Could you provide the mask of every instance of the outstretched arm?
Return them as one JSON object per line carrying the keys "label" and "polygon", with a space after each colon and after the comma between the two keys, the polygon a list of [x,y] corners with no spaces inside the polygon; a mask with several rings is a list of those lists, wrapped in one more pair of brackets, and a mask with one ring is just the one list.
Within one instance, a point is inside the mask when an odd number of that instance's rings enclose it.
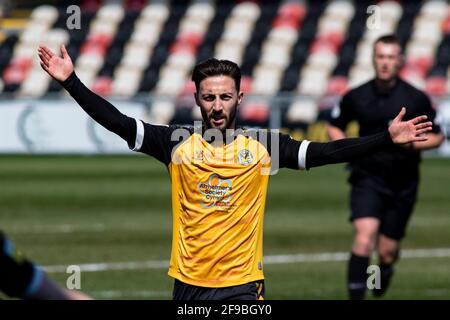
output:
{"label": "outstretched arm", "polygon": [[[305,169],[334,163],[348,162],[353,160],[373,153],[393,144],[401,145],[413,142],[418,142],[427,141],[427,137],[426,133],[432,129],[432,122],[425,122],[427,116],[420,116],[408,121],[402,121],[406,111],[404,107],[386,131],[376,134],[364,137],[342,139],[326,143],[319,143],[311,142],[304,150],[303,161]],[[300,146],[299,158],[302,159],[302,149]]]}
{"label": "outstretched arm", "polygon": [[127,141],[130,147],[134,146],[136,135],[136,120],[123,114],[107,101],[94,93],[85,86],[78,78],[75,73],[72,61],[64,45],[61,45],[61,51],[62,57],[58,56],[45,46],[39,46],[38,51],[41,66],[45,71],[62,85],[85,111],[97,122],[108,130],[114,132]]}

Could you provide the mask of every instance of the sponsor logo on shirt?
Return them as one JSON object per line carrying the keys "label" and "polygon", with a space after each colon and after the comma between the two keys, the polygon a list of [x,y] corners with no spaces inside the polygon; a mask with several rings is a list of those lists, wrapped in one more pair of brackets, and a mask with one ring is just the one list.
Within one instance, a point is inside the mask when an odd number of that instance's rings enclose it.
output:
{"label": "sponsor logo on shirt", "polygon": [[232,185],[232,181],[228,179],[223,179],[216,174],[211,174],[207,182],[202,182],[198,183],[197,190],[203,195],[203,199],[201,203],[203,208],[210,208],[214,206],[228,208],[230,205]]}
{"label": "sponsor logo on shirt", "polygon": [[251,152],[247,149],[242,149],[244,150],[240,150],[237,157],[240,164],[246,166],[252,163],[253,161],[253,156]]}

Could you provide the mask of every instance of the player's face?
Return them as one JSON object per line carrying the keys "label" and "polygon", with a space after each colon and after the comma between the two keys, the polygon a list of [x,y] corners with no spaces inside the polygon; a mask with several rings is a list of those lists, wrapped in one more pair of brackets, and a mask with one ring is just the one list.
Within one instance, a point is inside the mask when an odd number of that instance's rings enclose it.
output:
{"label": "player's face", "polygon": [[378,42],[375,46],[374,50],[374,54],[373,61],[377,79],[383,81],[389,81],[395,78],[402,64],[402,58],[400,46],[397,44],[393,44]]}
{"label": "player's face", "polygon": [[196,101],[200,108],[203,120],[205,124],[206,128],[216,128],[223,132],[227,129],[234,129],[236,113],[237,107],[241,101],[243,96],[243,92],[238,92],[235,85],[235,81],[229,76],[220,75],[216,76],[208,77],[201,81],[199,85],[199,90],[196,94]]}

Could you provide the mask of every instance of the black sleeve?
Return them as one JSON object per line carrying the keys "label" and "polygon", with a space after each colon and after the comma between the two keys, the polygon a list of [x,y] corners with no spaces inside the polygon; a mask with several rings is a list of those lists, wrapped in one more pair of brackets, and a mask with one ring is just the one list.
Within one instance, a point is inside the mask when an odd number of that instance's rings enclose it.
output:
{"label": "black sleeve", "polygon": [[60,83],[70,94],[90,117],[91,117],[106,129],[115,133],[125,140],[128,144],[130,148],[134,147],[136,135],[136,122],[134,118],[131,118],[123,114],[107,101],[88,89],[79,79],[73,71],[72,74],[64,81]]}
{"label": "black sleeve", "polygon": [[347,138],[325,143],[311,142],[307,147],[305,159],[305,166],[307,169],[324,165],[337,163],[348,162],[356,159],[376,152],[384,148],[393,144],[388,130],[379,133],[357,138]]}
{"label": "black sleeve", "polygon": [[[137,124],[136,142],[134,150],[144,153],[153,157],[167,165],[171,162],[171,153],[173,148],[179,143],[185,140],[190,134],[189,130],[175,126],[153,125],[139,121]],[[179,129],[179,131],[175,130]]]}
{"label": "black sleeve", "polygon": [[332,119],[330,120],[330,124],[339,128],[344,131],[350,121],[354,120],[353,106],[351,98],[349,94],[346,94],[341,100],[339,104],[333,109],[332,114]]}
{"label": "black sleeve", "polygon": [[291,138],[289,135],[280,133],[279,130],[270,130],[247,130],[247,134],[251,135],[256,134],[255,138],[266,148],[270,156],[271,164],[271,171],[274,172],[281,168],[299,169],[298,155],[300,146],[302,142]]}
{"label": "black sleeve", "polygon": [[435,109],[432,106],[431,100],[430,99],[426,94],[422,93],[422,98],[418,100],[420,104],[419,108],[421,112],[420,111],[420,115],[427,115],[428,119],[426,120],[434,122],[433,123],[433,128],[431,132],[434,133],[440,133],[441,129],[439,125],[435,123],[436,113]]}
{"label": "black sleeve", "polygon": [[285,134],[279,134],[279,144],[280,148],[279,153],[279,167],[282,168],[299,169],[299,163],[298,159],[299,153],[299,149],[302,142],[296,140]]}

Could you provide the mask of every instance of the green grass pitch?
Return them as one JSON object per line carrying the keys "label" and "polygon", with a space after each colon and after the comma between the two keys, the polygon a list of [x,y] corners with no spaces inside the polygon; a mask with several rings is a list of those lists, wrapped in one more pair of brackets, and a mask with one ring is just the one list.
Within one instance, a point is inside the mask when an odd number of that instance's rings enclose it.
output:
{"label": "green grass pitch", "polygon": [[[164,261],[169,259],[171,242],[171,216],[170,183],[166,168],[149,157],[141,156],[61,156],[0,156],[0,226],[26,255],[45,266],[96,263],[136,262],[149,261]],[[334,252],[349,252],[353,231],[348,221],[348,186],[346,182],[347,173],[344,165],[334,165],[303,172],[284,170],[271,178],[266,210],[264,247],[266,256]],[[423,249],[450,248],[450,159],[429,158],[423,161],[420,195],[403,245],[405,249]],[[309,262],[265,264],[266,299],[346,299],[345,282],[346,261]],[[127,269],[119,267],[114,270],[81,273],[81,289],[99,299],[170,299],[173,282],[167,275],[167,267]],[[400,261],[392,285],[384,299],[448,299],[450,295],[450,256],[406,258]],[[50,275],[64,286],[68,275],[64,272],[55,272]]]}

